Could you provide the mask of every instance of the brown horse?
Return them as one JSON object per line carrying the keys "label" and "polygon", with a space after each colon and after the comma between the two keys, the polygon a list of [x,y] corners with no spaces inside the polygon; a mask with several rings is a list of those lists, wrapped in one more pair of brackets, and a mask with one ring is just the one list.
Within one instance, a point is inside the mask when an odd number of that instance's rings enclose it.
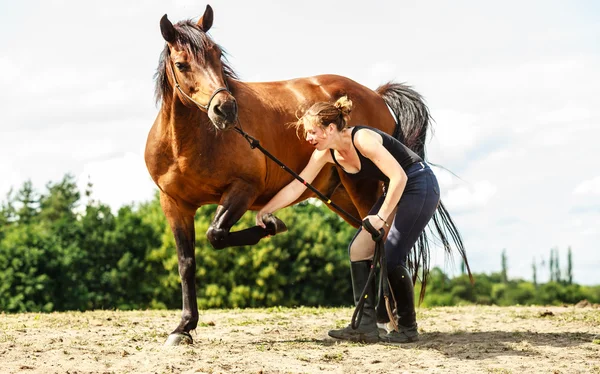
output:
{"label": "brown horse", "polygon": [[[195,284],[195,243],[194,216],[197,209],[204,204],[219,204],[206,236],[214,248],[253,244],[265,236],[275,234],[286,228],[278,219],[271,219],[266,230],[258,226],[237,232],[229,231],[247,210],[259,210],[275,193],[292,180],[291,176],[257,150],[250,148],[248,142],[236,132],[227,130],[240,125],[264,147],[290,168],[298,172],[306,165],[313,149],[285,124],[295,120],[299,106],[319,101],[331,101],[348,94],[354,104],[351,125],[367,124],[397,135],[406,145],[424,157],[424,143],[429,123],[429,113],[419,94],[401,84],[387,84],[374,91],[345,77],[326,75],[275,82],[248,83],[240,81],[226,62],[221,48],[207,34],[213,22],[213,11],[209,5],[197,23],[189,20],[173,24],[164,16],[159,23],[165,43],[157,72],[156,95],[161,107],[147,140],[145,159],[150,174],[160,190],[161,205],[175,237],[182,285],[183,307],[181,322],[169,337],[166,344],[177,344],[183,340],[191,340],[190,331],[197,327],[198,317]],[[352,183],[332,165],[322,170],[312,184],[344,209],[356,217],[364,217],[377,198],[380,184],[374,182]],[[427,251],[413,253],[411,264],[427,269]],[[455,230],[441,206],[442,220],[438,227],[446,226],[454,236]],[[311,197],[312,193],[308,189],[298,201]],[[397,123],[386,104],[392,109],[401,126]],[[439,232],[446,246],[445,233]]]}

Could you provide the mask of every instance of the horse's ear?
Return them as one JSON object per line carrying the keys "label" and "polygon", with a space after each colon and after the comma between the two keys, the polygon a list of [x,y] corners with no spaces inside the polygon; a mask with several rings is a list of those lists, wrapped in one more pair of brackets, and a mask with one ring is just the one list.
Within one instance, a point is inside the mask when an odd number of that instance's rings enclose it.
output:
{"label": "horse's ear", "polygon": [[170,43],[174,43],[176,39],[176,31],[172,23],[168,20],[167,15],[166,13],[161,19],[160,22],[160,26],[162,35],[166,42]]}
{"label": "horse's ear", "polygon": [[203,16],[199,19],[197,24],[205,33],[208,32],[211,27],[213,23],[213,11],[211,6],[207,5],[204,13]]}

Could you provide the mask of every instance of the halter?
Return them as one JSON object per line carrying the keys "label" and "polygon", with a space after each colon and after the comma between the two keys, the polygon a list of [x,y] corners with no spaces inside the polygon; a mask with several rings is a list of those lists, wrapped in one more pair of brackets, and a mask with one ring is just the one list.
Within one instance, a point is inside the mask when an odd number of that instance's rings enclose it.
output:
{"label": "halter", "polygon": [[181,94],[197,106],[207,112],[214,97],[219,93],[224,91],[228,93],[233,96],[227,85],[227,81],[225,79],[225,87],[221,87],[216,89],[210,97],[206,106],[203,105],[197,102],[191,97],[183,91],[178,82],[176,76],[175,72],[173,67],[171,65],[172,75],[175,83],[175,87],[178,89]]}

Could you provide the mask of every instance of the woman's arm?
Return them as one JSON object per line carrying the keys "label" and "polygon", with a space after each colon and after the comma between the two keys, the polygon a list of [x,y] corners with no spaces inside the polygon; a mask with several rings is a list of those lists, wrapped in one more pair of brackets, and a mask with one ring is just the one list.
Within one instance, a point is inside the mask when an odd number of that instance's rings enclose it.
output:
{"label": "woman's arm", "polygon": [[376,229],[381,228],[385,222],[383,220],[393,212],[399,201],[405,188],[408,179],[406,174],[400,164],[384,146],[380,135],[369,130],[358,130],[355,135],[355,145],[360,152],[369,159],[390,179],[387,194],[381,207],[374,217],[368,217],[371,224],[380,220],[381,224],[374,225]]}
{"label": "woman's arm", "polygon": [[[306,186],[297,180],[295,179],[283,188],[257,213],[255,221],[257,226],[266,227],[261,217],[267,213],[273,213],[282,208],[287,206],[299,198],[301,194],[305,191]],[[312,182],[327,162],[330,157],[329,152],[316,150],[312,154],[308,163],[299,175],[308,183]]]}

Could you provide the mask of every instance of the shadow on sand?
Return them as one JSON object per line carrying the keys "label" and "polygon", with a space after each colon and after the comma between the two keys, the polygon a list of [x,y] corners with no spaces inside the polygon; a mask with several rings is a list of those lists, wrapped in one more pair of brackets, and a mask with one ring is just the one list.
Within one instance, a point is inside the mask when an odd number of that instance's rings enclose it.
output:
{"label": "shadow on sand", "polygon": [[[559,333],[517,332],[489,331],[483,332],[421,333],[419,341],[413,343],[399,344],[377,343],[379,345],[420,350],[435,350],[446,356],[462,359],[472,359],[481,360],[498,356],[515,356],[534,357],[540,354],[536,347],[549,346],[564,348],[570,348],[588,344],[592,346],[594,339],[598,339],[598,335],[590,333],[567,333],[563,332]],[[331,338],[317,339],[300,339],[280,340],[270,341],[264,340],[254,343],[271,345],[284,344],[312,344],[322,346],[334,346],[342,342]]]}

